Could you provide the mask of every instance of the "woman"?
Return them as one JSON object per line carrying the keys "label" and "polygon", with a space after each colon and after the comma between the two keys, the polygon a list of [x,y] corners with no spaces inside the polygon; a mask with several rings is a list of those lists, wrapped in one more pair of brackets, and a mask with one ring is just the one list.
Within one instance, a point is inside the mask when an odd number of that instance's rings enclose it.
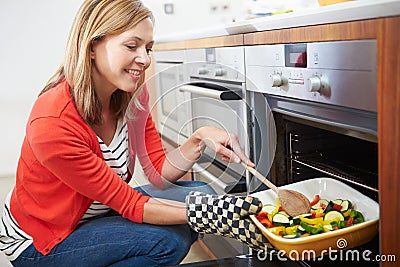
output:
{"label": "woman", "polygon": [[[151,13],[139,0],[86,0],[80,8],[70,32],[64,63],[49,81],[34,104],[29,118],[16,174],[16,184],[6,200],[0,231],[0,248],[15,266],[157,266],[179,264],[200,232],[226,235],[242,240],[244,235],[232,233],[230,227],[215,228],[215,221],[225,220],[219,211],[212,212],[206,221],[196,213],[198,200],[203,203],[204,212],[210,212],[217,203],[238,205],[243,212],[234,216],[241,222],[241,227],[249,227],[249,220],[241,220],[240,216],[260,210],[260,202],[251,198],[242,199],[254,205],[243,207],[243,202],[235,204],[239,198],[223,196],[212,196],[213,191],[203,184],[177,181],[199,157],[206,146],[223,155],[223,159],[232,162],[244,162],[254,166],[243,153],[235,136],[219,129],[208,127],[200,128],[179,148],[166,155],[148,110],[148,92],[143,84],[145,71],[150,65],[150,54],[153,44],[153,18]],[[140,160],[141,164],[152,185],[134,189],[127,184],[131,177],[136,155]],[[193,189],[207,193],[189,193]]]}

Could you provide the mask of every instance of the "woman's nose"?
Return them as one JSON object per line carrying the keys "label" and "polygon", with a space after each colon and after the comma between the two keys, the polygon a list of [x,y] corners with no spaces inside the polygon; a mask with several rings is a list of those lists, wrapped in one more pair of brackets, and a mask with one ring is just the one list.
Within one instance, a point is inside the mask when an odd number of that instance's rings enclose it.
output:
{"label": "woman's nose", "polygon": [[151,60],[150,55],[148,53],[146,49],[145,48],[143,52],[142,50],[136,58],[136,62],[143,65],[147,67],[149,64],[150,66]]}

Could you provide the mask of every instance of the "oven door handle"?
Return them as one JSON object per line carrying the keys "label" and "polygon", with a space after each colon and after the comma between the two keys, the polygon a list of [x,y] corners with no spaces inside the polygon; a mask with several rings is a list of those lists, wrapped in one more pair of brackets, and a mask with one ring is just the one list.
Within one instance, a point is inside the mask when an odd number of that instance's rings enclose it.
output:
{"label": "oven door handle", "polygon": [[184,85],[179,88],[179,91],[192,93],[206,97],[208,97],[219,100],[241,100],[241,98],[238,92],[229,90],[223,91],[210,89],[208,88],[191,85]]}
{"label": "oven door handle", "polygon": [[231,186],[223,182],[215,176],[209,172],[199,165],[200,164],[195,163],[192,167],[192,171],[198,173],[206,179],[208,183],[210,183],[216,186],[221,189],[225,192],[227,192],[227,190],[231,189]]}

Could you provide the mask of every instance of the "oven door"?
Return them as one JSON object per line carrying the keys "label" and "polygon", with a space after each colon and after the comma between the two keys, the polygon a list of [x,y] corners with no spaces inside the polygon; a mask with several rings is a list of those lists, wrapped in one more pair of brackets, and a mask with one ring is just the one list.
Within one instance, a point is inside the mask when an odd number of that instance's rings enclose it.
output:
{"label": "oven door", "polygon": [[[246,105],[242,98],[242,83],[232,84],[197,82],[180,87],[180,91],[191,94],[190,98],[191,120],[190,122],[193,132],[204,126],[213,126],[235,134],[237,135],[243,150],[247,153],[249,145],[249,138],[247,135],[247,118]],[[234,163],[229,163],[222,161],[220,156],[207,147],[203,153],[225,169],[232,170],[239,177],[245,176],[245,170],[240,164]]]}
{"label": "oven door", "polygon": [[179,144],[183,143],[191,134],[191,129],[190,124],[187,124],[191,112],[189,102],[190,94],[179,90],[179,88],[184,82],[184,65],[179,63],[163,63],[157,62],[156,67],[157,74],[156,78],[158,98],[158,117],[159,115],[158,125],[159,131],[163,137],[165,137]]}
{"label": "oven door", "polygon": [[201,158],[193,165],[192,170],[192,176],[194,180],[206,182],[208,184],[214,189],[217,194],[222,195],[227,194],[225,193],[240,195],[246,195],[246,180],[245,176],[239,174],[231,169],[227,168],[226,165],[220,163],[212,158],[208,154],[203,154]]}
{"label": "oven door", "polygon": [[[194,131],[204,126],[212,126],[237,134],[240,143],[244,151],[248,156],[249,140],[247,133],[247,113],[245,101],[241,98],[244,91],[244,83],[240,82],[217,81],[208,79],[197,79],[192,77],[190,83],[180,87],[180,91],[190,94],[191,126]],[[233,163],[228,163],[222,160],[220,156],[210,149],[206,148],[200,159],[194,165],[192,169],[192,175],[194,180],[206,182],[219,194],[223,195],[228,193],[238,195],[247,195],[247,183],[246,172],[241,164]],[[205,235],[202,241],[215,258],[220,259],[247,254],[249,250],[243,243],[230,238],[226,238],[221,236]]]}

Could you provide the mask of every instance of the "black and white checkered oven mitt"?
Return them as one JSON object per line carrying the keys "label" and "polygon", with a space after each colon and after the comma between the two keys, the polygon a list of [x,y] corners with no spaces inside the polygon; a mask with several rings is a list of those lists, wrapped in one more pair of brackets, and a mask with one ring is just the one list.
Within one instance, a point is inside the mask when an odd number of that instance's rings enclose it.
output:
{"label": "black and white checkered oven mitt", "polygon": [[249,196],[243,196],[221,195],[221,196],[205,194],[200,192],[190,192],[186,199],[186,213],[189,226],[198,233],[203,234],[212,234],[219,235],[236,239],[246,244],[253,249],[258,250],[263,250],[269,241],[263,236],[261,232],[248,216],[252,214],[257,214],[262,208],[262,202],[257,198]]}

